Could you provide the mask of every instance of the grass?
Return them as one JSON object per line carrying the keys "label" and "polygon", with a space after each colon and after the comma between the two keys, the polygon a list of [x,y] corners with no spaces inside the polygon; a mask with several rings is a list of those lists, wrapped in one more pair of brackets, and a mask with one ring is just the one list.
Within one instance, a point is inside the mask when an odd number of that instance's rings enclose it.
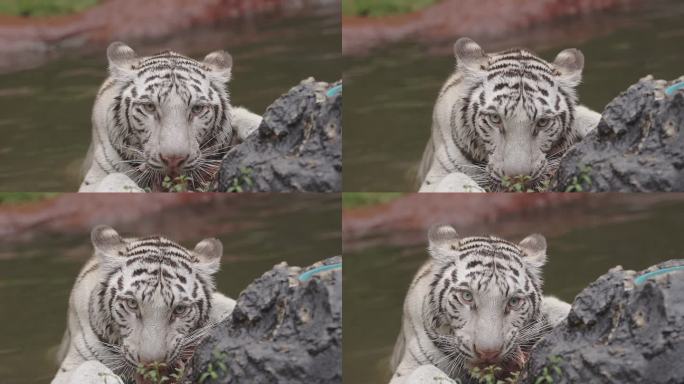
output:
{"label": "grass", "polygon": [[164,373],[168,366],[164,363],[153,363],[145,366],[141,365],[137,367],[137,373],[144,379],[146,383],[155,384],[167,384],[179,382],[183,377],[183,369],[177,368],[174,373],[168,375]]}
{"label": "grass", "polygon": [[349,16],[374,17],[378,17],[390,15],[407,13],[419,10],[438,2],[440,0],[342,0],[342,11],[344,15]]}
{"label": "grass", "polygon": [[224,362],[226,361],[228,357],[226,353],[215,349],[212,353],[212,358],[208,365],[206,369],[199,378],[199,382],[200,384],[204,383],[207,379],[215,380],[222,376],[226,375],[228,371],[226,366]]}
{"label": "grass", "polygon": [[22,192],[8,192],[4,193],[0,193],[0,204],[13,204],[38,201],[50,198],[58,195],[58,193],[44,193]]}
{"label": "grass", "polygon": [[238,174],[231,180],[230,185],[227,189],[227,192],[239,193],[244,191],[246,187],[247,188],[251,188],[254,184],[252,177],[252,169],[244,167],[241,167]]}
{"label": "grass", "polygon": [[357,192],[353,193],[343,193],[342,200],[343,208],[353,208],[370,205],[375,205],[387,202],[395,199],[403,195],[403,193],[374,193]]}
{"label": "grass", "polygon": [[20,16],[44,16],[73,13],[80,11],[97,4],[100,0],[0,0],[0,14]]}
{"label": "grass", "polygon": [[520,175],[522,176],[510,177],[507,176],[502,179],[501,186],[503,192],[543,192],[547,191],[550,185],[550,180],[545,180],[538,185],[534,189],[527,186],[531,179],[531,177],[526,175]]}
{"label": "grass", "polygon": [[193,179],[185,175],[182,175],[172,179],[168,176],[165,176],[164,180],[163,180],[161,185],[163,190],[167,192],[186,192],[190,191],[190,184]]}
{"label": "grass", "polygon": [[481,384],[516,384],[518,380],[519,372],[515,372],[511,374],[511,376],[504,379],[499,379],[501,368],[496,366],[490,366],[483,368],[475,368],[471,370],[470,374],[472,378],[476,380],[476,383]]}
{"label": "grass", "polygon": [[587,188],[591,187],[592,183],[591,174],[591,166],[587,165],[581,165],[579,171],[580,169],[579,175],[573,176],[570,182],[565,191],[566,192],[582,192]]}
{"label": "grass", "polygon": [[[509,377],[501,378],[501,368],[494,366],[490,366],[483,368],[475,368],[470,371],[471,378],[474,379],[477,384],[518,384],[520,377],[520,372],[513,372]],[[560,356],[549,356],[549,363],[543,368],[541,373],[536,377],[525,381],[535,384],[552,384],[556,383],[555,378],[556,374],[559,378],[562,374],[562,371],[560,367],[562,360]]]}

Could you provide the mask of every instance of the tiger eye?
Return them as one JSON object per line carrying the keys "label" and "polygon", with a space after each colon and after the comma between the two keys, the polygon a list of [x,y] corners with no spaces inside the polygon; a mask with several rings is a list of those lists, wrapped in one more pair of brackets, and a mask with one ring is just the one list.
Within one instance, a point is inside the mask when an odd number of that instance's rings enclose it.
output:
{"label": "tiger eye", "polygon": [[541,128],[548,126],[551,120],[547,118],[542,118],[537,121],[537,126]]}
{"label": "tiger eye", "polygon": [[154,113],[156,111],[156,107],[154,103],[149,102],[143,104],[143,108],[148,112],[150,113]]}
{"label": "tiger eye", "polygon": [[509,299],[508,303],[509,307],[514,308],[514,309],[520,307],[522,303],[522,299],[518,297],[513,297]]}
{"label": "tiger eye", "polygon": [[138,304],[136,300],[131,298],[127,299],[126,300],[126,304],[130,309],[134,310],[138,308]]}
{"label": "tiger eye", "polygon": [[501,123],[502,121],[501,117],[497,114],[492,114],[488,116],[490,117],[489,118],[492,123],[497,125]]}
{"label": "tiger eye", "polygon": [[204,112],[207,108],[207,106],[198,104],[199,105],[194,105],[191,110],[193,114],[198,115]]}
{"label": "tiger eye", "polygon": [[461,290],[460,295],[461,300],[467,303],[468,303],[472,302],[473,298],[473,294],[471,292],[467,291],[462,291]]}

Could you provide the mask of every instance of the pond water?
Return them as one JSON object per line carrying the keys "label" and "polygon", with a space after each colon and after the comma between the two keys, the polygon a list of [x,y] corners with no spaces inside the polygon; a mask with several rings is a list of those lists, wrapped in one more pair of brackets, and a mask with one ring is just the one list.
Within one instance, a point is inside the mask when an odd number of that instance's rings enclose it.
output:
{"label": "pond water", "polygon": [[[455,62],[451,48],[458,35],[445,41],[427,43],[423,42],[407,41],[375,50],[368,56],[345,58],[345,88],[346,94],[344,115],[345,125],[344,146],[344,191],[414,191],[413,178],[430,132],[432,109],[437,93],[452,70]],[[583,85],[579,86],[580,101],[597,111],[602,111],[606,104],[629,86],[645,75],[652,74],[657,78],[674,79],[682,74],[684,26],[681,21],[684,16],[684,2],[676,0],[641,1],[638,8],[596,14],[577,19],[553,22],[553,26],[543,26],[530,30],[516,32],[500,38],[492,39],[473,37],[487,50],[492,51],[518,46],[530,47],[548,61],[564,48],[575,47],[583,51],[586,60]]]}
{"label": "pond water", "polygon": [[[495,234],[515,242],[534,232],[545,234],[548,244],[548,262],[543,270],[545,283],[543,292],[570,302],[583,288],[616,265],[622,265],[625,269],[640,270],[664,260],[684,257],[684,243],[680,242],[684,213],[684,201],[651,203],[646,204],[645,199],[628,203],[611,203],[605,198],[603,208],[581,202],[519,215],[477,228],[456,228],[462,235]],[[345,241],[344,290],[344,344],[343,371],[345,382],[358,383],[386,384],[390,378],[389,359],[400,328],[402,307],[407,288],[417,270],[428,258],[424,242],[402,246],[395,245],[391,240],[402,236],[368,233],[365,238],[353,243]],[[572,224],[560,225],[566,217],[572,217]],[[417,233],[406,233],[403,238],[412,238]],[[584,216],[584,224],[578,225],[577,220]],[[548,222],[554,222],[553,228],[548,227]]]}
{"label": "pond water", "polygon": [[[223,241],[224,251],[221,270],[216,277],[218,290],[234,298],[252,281],[282,261],[287,261],[289,265],[306,266],[325,258],[341,254],[340,221],[340,204],[338,195],[307,195],[294,199],[285,195],[274,195],[267,197],[241,199],[238,207],[228,202],[223,205],[216,203],[171,209],[162,214],[152,216],[141,222],[115,226],[120,233],[128,235],[155,233],[155,229],[170,221],[185,222],[190,214],[208,219],[201,225],[216,229],[212,234]],[[39,236],[29,244],[0,244],[0,381],[6,384],[49,383],[57,369],[54,355],[65,329],[68,296],[78,271],[91,254],[89,234],[85,233],[81,236]],[[193,247],[201,238],[181,242],[185,247]],[[233,227],[239,223],[238,229],[228,231],[222,228]]]}
{"label": "pond water", "polygon": [[[91,108],[97,90],[106,76],[106,60],[104,47],[92,53],[72,53],[63,58],[38,68],[0,75],[0,185],[2,191],[75,191],[80,183],[80,166],[87,151],[91,137]],[[309,76],[332,83],[341,77],[339,7],[329,2],[327,6],[313,7],[305,12],[284,17],[264,16],[213,28],[197,29],[165,40],[131,45],[140,52],[152,53],[172,47],[182,53],[199,59],[213,50],[226,49],[232,54],[234,61],[233,79],[229,87],[233,103],[260,113],[279,96]]]}

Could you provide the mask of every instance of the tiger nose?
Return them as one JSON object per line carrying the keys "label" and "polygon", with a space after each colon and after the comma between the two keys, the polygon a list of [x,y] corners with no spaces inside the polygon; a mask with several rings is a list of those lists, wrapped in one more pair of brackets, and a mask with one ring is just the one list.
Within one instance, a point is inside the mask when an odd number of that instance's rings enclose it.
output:
{"label": "tiger nose", "polygon": [[166,155],[160,154],[160,159],[166,166],[168,168],[172,170],[178,170],[187,159],[188,159],[189,155],[175,155],[177,154]]}
{"label": "tiger nose", "polygon": [[479,359],[484,362],[493,363],[497,362],[498,359],[501,351],[498,349],[483,349],[479,350],[476,346],[475,351]]}

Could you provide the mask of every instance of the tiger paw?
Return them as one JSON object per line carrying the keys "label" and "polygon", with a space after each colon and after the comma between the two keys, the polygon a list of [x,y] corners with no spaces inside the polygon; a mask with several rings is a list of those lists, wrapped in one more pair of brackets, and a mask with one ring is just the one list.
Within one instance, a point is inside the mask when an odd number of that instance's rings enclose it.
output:
{"label": "tiger paw", "polygon": [[404,384],[421,384],[428,383],[451,384],[456,384],[456,382],[450,378],[442,371],[433,365],[421,365],[412,372],[405,380]]}
{"label": "tiger paw", "polygon": [[435,179],[427,178],[418,192],[485,192],[485,190],[477,184],[474,180],[464,173],[454,172],[447,175],[440,179]]}
{"label": "tiger paw", "polygon": [[92,192],[145,192],[130,178],[122,173],[110,173],[96,185]]}
{"label": "tiger paw", "polygon": [[104,384],[124,384],[120,377],[115,374],[107,367],[103,364],[97,361],[87,361],[78,366],[71,376],[69,384]]}

